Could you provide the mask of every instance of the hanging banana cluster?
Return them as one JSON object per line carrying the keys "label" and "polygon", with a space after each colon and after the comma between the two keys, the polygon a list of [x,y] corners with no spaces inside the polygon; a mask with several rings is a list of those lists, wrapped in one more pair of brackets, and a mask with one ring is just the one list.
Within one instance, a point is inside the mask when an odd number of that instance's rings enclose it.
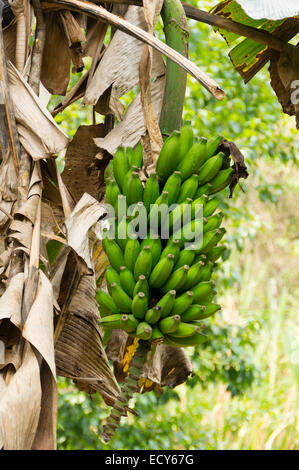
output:
{"label": "hanging banana cluster", "polygon": [[[106,171],[106,203],[112,205],[115,213],[113,237],[108,230],[102,244],[110,263],[105,275],[108,291],[99,290],[96,297],[100,309],[102,325],[107,335],[114,329],[122,329],[132,336],[153,342],[163,342],[174,347],[197,346],[207,340],[203,330],[202,320],[208,318],[221,308],[212,301],[216,295],[215,281],[211,279],[214,264],[226,249],[224,245],[217,246],[225,234],[225,229],[220,227],[224,215],[216,210],[220,201],[215,194],[230,184],[233,173],[228,156],[217,152],[221,139],[220,135],[209,140],[202,138],[195,141],[191,126],[184,126],[179,132],[175,132],[165,141],[158,160],[155,173],[151,174],[144,183],[138,175],[143,164],[142,145],[138,144],[135,150],[119,148]],[[136,211],[146,216],[146,231],[143,240],[132,222],[136,216]],[[120,202],[125,204],[125,214],[120,218]]]}

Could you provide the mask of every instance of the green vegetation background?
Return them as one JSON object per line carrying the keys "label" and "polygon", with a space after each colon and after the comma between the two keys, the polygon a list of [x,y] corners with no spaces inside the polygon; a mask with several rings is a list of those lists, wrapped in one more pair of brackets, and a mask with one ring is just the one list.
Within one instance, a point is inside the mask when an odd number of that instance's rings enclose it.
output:
{"label": "green vegetation background", "polygon": [[[174,390],[165,389],[160,398],[153,392],[137,397],[135,405],[140,417],[131,416],[123,421],[121,428],[109,445],[104,446],[99,439],[102,426],[109,409],[98,396],[89,397],[75,388],[69,380],[59,379],[58,449],[299,449],[298,395],[299,379],[299,323],[298,318],[299,282],[299,203],[298,134],[295,129],[295,120],[284,116],[269,83],[269,75],[266,68],[246,86],[229,61],[227,44],[209,27],[190,20],[190,58],[201,68],[215,78],[226,92],[226,99],[218,103],[190,77],[185,105],[184,120],[192,122],[195,132],[208,137],[217,133],[237,143],[244,153],[250,176],[242,185],[245,194],[238,187],[232,200],[227,199],[227,191],[223,196],[223,208],[226,212],[227,241],[229,248],[218,270],[218,302],[223,305],[223,311],[207,323],[213,334],[213,340],[209,345],[196,351],[188,350],[194,366],[195,376]],[[91,123],[91,109],[80,107],[80,102],[73,105],[55,119],[72,137],[79,125]],[[197,6],[207,7],[216,2],[201,0]],[[57,103],[60,97],[52,97],[50,107]],[[77,80],[79,76],[72,76],[71,85]],[[131,98],[124,97],[125,104]]]}

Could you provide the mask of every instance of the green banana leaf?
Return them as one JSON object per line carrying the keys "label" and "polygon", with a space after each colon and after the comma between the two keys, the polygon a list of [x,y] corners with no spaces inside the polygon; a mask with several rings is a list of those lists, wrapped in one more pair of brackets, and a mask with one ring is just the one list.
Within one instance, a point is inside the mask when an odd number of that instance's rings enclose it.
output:
{"label": "green banana leaf", "polygon": [[[220,34],[224,37],[228,44],[232,45],[239,41],[237,45],[231,50],[229,56],[235,68],[239,71],[245,82],[251,80],[255,74],[259,72],[264,65],[270,60],[272,51],[266,46],[250,39],[244,39],[240,40],[240,36],[223,30],[219,30]],[[262,29],[270,33],[273,33],[284,40],[288,41],[299,32],[299,18],[290,18],[278,20],[258,19],[254,19],[248,16],[236,0],[226,0],[218,4],[212,11],[213,13],[251,27]]]}

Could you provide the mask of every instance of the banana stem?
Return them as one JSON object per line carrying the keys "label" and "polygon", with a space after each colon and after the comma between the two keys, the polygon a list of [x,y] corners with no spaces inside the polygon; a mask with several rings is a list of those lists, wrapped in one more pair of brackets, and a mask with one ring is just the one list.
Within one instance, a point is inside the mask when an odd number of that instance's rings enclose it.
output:
{"label": "banana stem", "polygon": [[[169,59],[167,59],[166,82],[160,121],[160,127],[162,134],[168,135],[181,127],[182,116],[186,89],[187,75],[184,70]],[[164,2],[161,14],[164,26],[164,31],[167,45],[188,58],[188,41],[189,35],[187,21],[183,6],[180,0],[164,0]]]}
{"label": "banana stem", "polygon": [[146,363],[147,358],[147,354],[150,348],[150,343],[147,341],[139,341],[139,345],[131,362],[128,375],[123,386],[122,385],[120,395],[115,402],[107,421],[103,428],[102,437],[104,443],[108,443],[114,435],[120,423],[121,417],[127,415],[127,411],[129,407],[129,401],[132,397],[134,392],[139,393],[140,389],[139,385],[139,380],[141,376],[144,364]]}

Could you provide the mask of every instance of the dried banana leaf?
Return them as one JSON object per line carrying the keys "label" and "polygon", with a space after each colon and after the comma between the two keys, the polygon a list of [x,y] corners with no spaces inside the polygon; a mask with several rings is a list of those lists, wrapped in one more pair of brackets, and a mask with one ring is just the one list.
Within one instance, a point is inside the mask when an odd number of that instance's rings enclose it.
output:
{"label": "dried banana leaf", "polygon": [[[113,37],[88,86],[85,93],[84,102],[94,105],[107,89],[111,86],[114,94],[118,98],[125,94],[138,84],[138,68],[144,46],[142,42],[126,34],[121,31],[117,31]],[[130,6],[127,11],[125,18],[127,21],[147,31],[147,24],[145,20],[143,9],[136,6]],[[160,60],[154,61],[152,76],[154,78],[165,74],[165,66],[159,53]]]}
{"label": "dried banana leaf", "polygon": [[30,343],[26,343],[24,349],[22,364],[13,376],[4,390],[4,392],[0,397],[0,442],[2,436],[3,445],[5,450],[30,450],[33,444],[39,420],[42,392],[41,394],[40,370],[37,358]]}
{"label": "dried banana leaf", "polygon": [[99,319],[98,307],[95,299],[95,280],[93,276],[83,276],[80,280],[71,302],[63,319],[63,326],[60,333],[55,347],[57,374],[66,377],[73,379],[80,389],[89,393],[100,392],[107,404],[112,404],[119,393],[119,387],[109,366],[107,358],[102,343]]}
{"label": "dried banana leaf", "polygon": [[10,87],[10,91],[13,103],[21,143],[35,161],[37,160],[48,157],[64,149],[69,141],[68,137],[63,133],[54,120],[50,113],[46,109],[21,75],[12,64],[8,64],[8,76]]}
{"label": "dried banana leaf", "polygon": [[[130,147],[134,147],[140,140],[141,136],[145,134],[146,129],[143,115],[140,94],[132,101],[123,119],[106,137],[95,139],[95,143],[99,148],[104,149],[113,155],[119,146]],[[154,110],[158,118],[160,116],[165,84],[165,76],[157,79],[152,83],[151,88],[152,99]]]}
{"label": "dried banana leaf", "polygon": [[97,200],[101,200],[103,195],[104,170],[108,161],[108,159],[100,161],[95,158],[99,150],[94,142],[94,138],[105,136],[104,125],[98,124],[99,125],[80,126],[69,145],[65,157],[65,168],[62,177],[63,181],[75,200],[77,201],[82,197],[85,192],[89,194]]}
{"label": "dried banana leaf", "polygon": [[[173,348],[163,344],[157,346],[152,358],[151,356],[152,352],[148,352],[148,359],[143,369],[142,376],[144,380],[142,382],[144,392],[155,389],[159,392],[163,386],[167,386],[173,388],[185,382],[192,373],[192,365],[184,349],[182,348]],[[127,335],[123,330],[113,330],[107,345],[106,350],[108,358],[114,362],[114,369],[115,375],[118,381],[123,381],[126,376],[125,364],[124,359],[130,348],[132,348],[133,339]]]}

